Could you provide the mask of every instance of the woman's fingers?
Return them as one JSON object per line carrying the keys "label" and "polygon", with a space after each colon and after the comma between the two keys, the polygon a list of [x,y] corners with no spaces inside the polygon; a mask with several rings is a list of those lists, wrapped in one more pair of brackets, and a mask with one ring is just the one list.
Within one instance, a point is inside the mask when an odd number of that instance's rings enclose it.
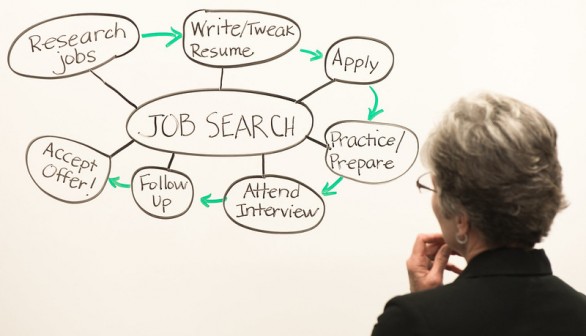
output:
{"label": "woman's fingers", "polygon": [[423,255],[427,255],[426,250],[426,246],[439,245],[438,248],[445,243],[443,237],[441,233],[434,233],[432,234],[419,234],[416,238],[415,242],[413,246],[413,250],[412,254],[420,256]]}
{"label": "woman's fingers", "polygon": [[445,244],[441,243],[427,243],[425,247],[425,254],[429,259],[433,261],[440,248]]}
{"label": "woman's fingers", "polygon": [[460,274],[462,273],[462,269],[461,269],[457,266],[453,264],[448,263],[445,269],[459,275]]}
{"label": "woman's fingers", "polygon": [[434,261],[432,267],[430,271],[434,276],[438,276],[442,279],[443,271],[448,268],[448,262],[451,252],[451,250],[446,243],[440,247],[435,255]]}
{"label": "woman's fingers", "polygon": [[446,270],[458,274],[462,272],[460,268],[449,262],[450,257],[457,254],[446,244],[441,234],[421,234],[417,236],[413,248],[413,252],[406,262],[411,290],[413,292],[437,287],[443,285],[443,275]]}

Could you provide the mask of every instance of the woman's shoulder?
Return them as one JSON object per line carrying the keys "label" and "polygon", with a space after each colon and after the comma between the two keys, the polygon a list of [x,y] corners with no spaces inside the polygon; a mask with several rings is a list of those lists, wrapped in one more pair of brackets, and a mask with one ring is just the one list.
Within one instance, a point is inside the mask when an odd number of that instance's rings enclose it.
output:
{"label": "woman's shoulder", "polygon": [[379,318],[379,324],[384,325],[386,321],[394,325],[398,323],[421,329],[441,331],[455,335],[466,334],[472,330],[480,329],[492,332],[488,334],[509,335],[508,331],[524,328],[545,332],[537,334],[556,335],[561,333],[548,333],[566,327],[572,336],[576,330],[586,333],[586,296],[553,275],[526,276],[495,275],[480,277],[460,278],[450,284],[433,289],[394,297],[387,304],[383,313]]}

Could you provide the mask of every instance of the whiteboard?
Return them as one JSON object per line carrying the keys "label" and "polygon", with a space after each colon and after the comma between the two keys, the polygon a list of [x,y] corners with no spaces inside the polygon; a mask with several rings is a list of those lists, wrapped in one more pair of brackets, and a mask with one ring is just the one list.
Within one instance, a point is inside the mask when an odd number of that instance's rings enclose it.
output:
{"label": "whiteboard", "polygon": [[440,231],[430,207],[430,195],[418,193],[414,180],[425,171],[419,160],[419,148],[446,108],[459,96],[486,89],[510,95],[538,108],[557,126],[559,153],[564,172],[564,191],[571,205],[557,217],[550,234],[542,244],[552,261],[554,273],[582,292],[586,292],[586,271],[578,266],[586,260],[582,237],[586,236],[583,173],[586,137],[581,124],[586,106],[586,43],[585,3],[581,1],[391,1],[286,3],[262,1],[178,1],[140,5],[107,0],[94,5],[62,0],[14,2],[2,10],[0,49],[6,60],[0,68],[3,155],[0,230],[0,334],[15,335],[368,335],[388,298],[409,291],[404,265],[416,233]]}

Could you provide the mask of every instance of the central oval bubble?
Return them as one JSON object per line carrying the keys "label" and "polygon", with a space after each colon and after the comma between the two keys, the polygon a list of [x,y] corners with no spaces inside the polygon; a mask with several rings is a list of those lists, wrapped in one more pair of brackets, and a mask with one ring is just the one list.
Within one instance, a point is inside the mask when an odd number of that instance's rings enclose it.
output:
{"label": "central oval bubble", "polygon": [[309,108],[303,103],[290,98],[262,92],[231,89],[216,90],[205,89],[176,93],[158,98],[141,106],[131,114],[127,122],[127,131],[130,137],[145,146],[157,150],[181,154],[208,156],[242,156],[266,154],[282,151],[295,146],[304,140],[309,134],[313,126],[313,117]]}

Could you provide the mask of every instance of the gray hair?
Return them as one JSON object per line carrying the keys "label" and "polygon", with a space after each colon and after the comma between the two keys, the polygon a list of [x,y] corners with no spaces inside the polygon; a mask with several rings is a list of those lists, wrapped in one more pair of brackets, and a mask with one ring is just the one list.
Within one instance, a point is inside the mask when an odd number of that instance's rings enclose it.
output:
{"label": "gray hair", "polygon": [[422,150],[423,161],[432,171],[435,177],[441,212],[448,219],[464,211],[468,216],[470,225],[481,232],[490,246],[504,246],[531,247],[547,235],[556,214],[566,206],[562,191],[562,172],[557,156],[556,140],[558,136],[553,125],[537,110],[515,99],[492,93],[482,93],[460,99],[448,111],[440,123],[431,133]]}

